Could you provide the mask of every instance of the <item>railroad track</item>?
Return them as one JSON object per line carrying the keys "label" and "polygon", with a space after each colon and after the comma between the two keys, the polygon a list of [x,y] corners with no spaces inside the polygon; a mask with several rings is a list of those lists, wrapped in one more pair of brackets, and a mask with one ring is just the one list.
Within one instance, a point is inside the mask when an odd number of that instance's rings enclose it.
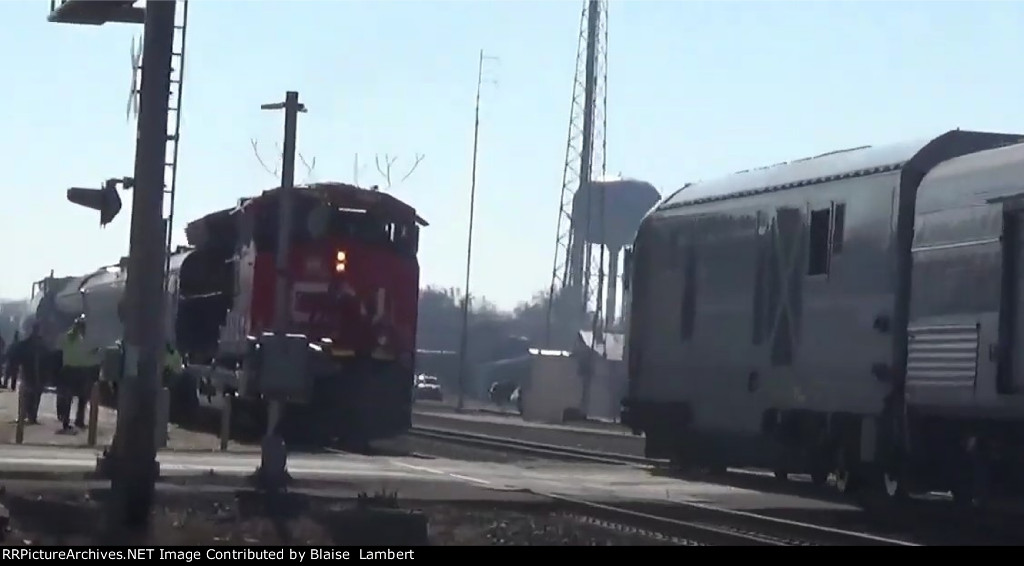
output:
{"label": "railroad track", "polygon": [[559,501],[574,510],[568,513],[582,520],[617,530],[635,532],[681,545],[700,546],[921,546],[913,542],[877,536],[866,533],[843,530],[688,502],[676,502],[669,508],[663,508],[657,511],[643,511],[620,505],[599,503],[553,494],[539,493],[544,496]]}
{"label": "railroad track", "polygon": [[[551,493],[536,493],[559,502],[568,509],[566,515],[615,530],[638,533],[680,545],[771,546],[920,546],[912,542],[771,517],[691,502],[674,502],[670,505],[639,504],[633,505],[599,503]],[[592,463],[647,467],[665,465],[664,461],[630,455],[609,453],[452,430],[416,426],[409,431],[409,436],[493,450]]]}
{"label": "railroad track", "polygon": [[606,452],[556,445],[454,430],[429,427],[415,426],[408,431],[409,436],[454,443],[462,445],[522,454],[607,464],[650,466],[663,465],[665,461],[624,454]]}

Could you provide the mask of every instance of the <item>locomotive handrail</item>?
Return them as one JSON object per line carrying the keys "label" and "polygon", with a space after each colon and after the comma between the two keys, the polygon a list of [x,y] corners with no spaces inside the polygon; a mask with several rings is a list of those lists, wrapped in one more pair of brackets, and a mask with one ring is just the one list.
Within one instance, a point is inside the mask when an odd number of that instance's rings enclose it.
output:
{"label": "locomotive handrail", "polygon": [[182,294],[179,298],[184,301],[195,299],[200,299],[226,295],[233,294],[226,291],[216,291],[207,293],[193,294],[188,295]]}

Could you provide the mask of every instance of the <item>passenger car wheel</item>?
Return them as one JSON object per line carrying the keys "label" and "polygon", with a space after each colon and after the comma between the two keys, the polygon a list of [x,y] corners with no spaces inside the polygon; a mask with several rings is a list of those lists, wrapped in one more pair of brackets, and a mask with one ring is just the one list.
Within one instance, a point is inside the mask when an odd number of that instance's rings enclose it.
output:
{"label": "passenger car wheel", "polygon": [[905,488],[905,483],[902,479],[900,474],[892,472],[885,472],[883,475],[882,480],[885,493],[889,499],[900,500],[907,498],[907,492]]}
{"label": "passenger car wheel", "polygon": [[857,473],[848,463],[849,459],[844,449],[840,449],[836,457],[835,484],[836,490],[841,494],[849,494],[859,488],[860,484],[860,479]]}

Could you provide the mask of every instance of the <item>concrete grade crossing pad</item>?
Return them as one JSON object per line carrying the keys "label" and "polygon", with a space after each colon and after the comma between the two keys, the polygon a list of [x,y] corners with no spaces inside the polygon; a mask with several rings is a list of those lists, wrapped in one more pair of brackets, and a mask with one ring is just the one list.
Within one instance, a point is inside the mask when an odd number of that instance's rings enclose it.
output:
{"label": "concrete grade crossing pad", "polygon": [[[344,453],[302,454],[289,454],[288,469],[294,479],[376,485],[391,482],[414,484],[418,482],[457,484],[493,491],[530,491],[540,493],[551,493],[600,501],[694,502],[737,509],[786,508],[833,510],[854,510],[853,505],[786,494],[768,493],[724,485],[656,476],[645,469],[626,466],[553,462],[536,462],[513,464],[452,460],[440,458],[368,456]],[[24,478],[34,471],[44,474],[76,473],[81,474],[94,472],[99,451],[94,449],[41,446],[0,445],[0,481],[13,477]],[[212,474],[218,476],[244,476],[253,472],[259,463],[259,454],[164,450],[158,453],[162,477],[197,477]]]}
{"label": "concrete grade crossing pad", "polygon": [[[386,459],[348,454],[327,453],[323,454],[289,454],[288,469],[293,476],[309,479],[377,478],[415,479],[423,475],[407,468],[395,467]],[[0,479],[6,473],[38,470],[69,473],[73,472],[84,473],[94,470],[99,451],[94,449],[64,447],[0,445]],[[260,462],[259,453],[226,453],[207,451],[182,451],[167,450],[157,453],[162,476],[200,475],[212,473],[218,475],[245,475],[253,472]]]}
{"label": "concrete grade crossing pad", "polygon": [[[74,435],[56,434],[61,427],[56,414],[56,394],[52,391],[46,391],[42,396],[39,408],[39,424],[33,425],[25,424],[23,445],[36,446],[87,447],[88,438],[87,430],[76,430]],[[219,446],[218,438],[214,434],[183,429],[173,424],[169,426],[167,448],[182,450],[213,450]],[[18,393],[7,389],[0,389],[0,446],[16,444],[16,422],[18,403]],[[101,405],[98,409],[98,420],[96,446],[105,446],[110,444],[115,430],[117,414],[115,410]],[[232,441],[229,450],[235,451],[242,448]],[[77,408],[77,399],[72,406],[72,419]]]}
{"label": "concrete grade crossing pad", "polygon": [[649,470],[637,467],[597,464],[571,464],[556,462],[509,464],[438,459],[431,460],[391,458],[394,465],[428,475],[451,478],[494,490],[528,490],[540,493],[551,493],[584,499],[609,502],[624,501],[646,501],[660,503],[698,503],[742,510],[769,508],[778,509],[790,508],[829,511],[857,511],[857,507],[851,504],[794,495],[765,492],[714,483],[690,481],[652,475]]}
{"label": "concrete grade crossing pad", "polygon": [[[288,469],[294,480],[288,491],[334,497],[352,497],[360,493],[397,492],[400,499],[446,502],[551,502],[544,493],[632,509],[686,514],[687,503],[754,513],[850,530],[866,529],[880,535],[899,538],[915,530],[900,523],[879,531],[857,506],[839,501],[661,476],[641,467],[599,464],[580,464],[552,461],[527,461],[511,463],[480,462],[418,456],[367,456],[344,453],[290,454]],[[12,488],[25,484],[49,491],[63,489],[61,485],[103,487],[109,483],[88,477],[94,471],[98,452],[93,449],[8,445],[0,447],[0,484]],[[259,462],[258,454],[166,450],[158,453],[162,477],[158,485],[161,490],[212,491],[242,487],[241,478],[252,474]]]}

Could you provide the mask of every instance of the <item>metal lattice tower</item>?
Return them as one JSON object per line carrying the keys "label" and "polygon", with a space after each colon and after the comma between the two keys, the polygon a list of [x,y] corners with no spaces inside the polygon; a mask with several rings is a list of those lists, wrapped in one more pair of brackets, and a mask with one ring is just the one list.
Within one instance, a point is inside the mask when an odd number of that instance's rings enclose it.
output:
{"label": "metal lattice tower", "polygon": [[171,75],[170,80],[168,130],[165,166],[165,208],[164,219],[166,235],[165,289],[169,282],[168,275],[172,248],[178,156],[180,144],[181,120],[181,111],[185,65],[186,32],[188,17],[188,0],[177,0],[179,4],[175,19]]}
{"label": "metal lattice tower", "polygon": [[[547,311],[546,343],[551,346],[554,325],[566,324],[582,328],[588,313],[592,314],[592,326],[596,328],[602,319],[602,291],[605,266],[603,245],[597,251],[582,236],[596,231],[603,234],[603,226],[576,226],[573,217],[573,203],[576,192],[596,178],[603,178],[606,170],[605,154],[607,59],[607,0],[585,0],[581,14],[575,77],[573,85],[570,118],[556,233],[556,241]],[[604,221],[604,199],[587,199],[582,205],[588,210],[587,223]]]}

